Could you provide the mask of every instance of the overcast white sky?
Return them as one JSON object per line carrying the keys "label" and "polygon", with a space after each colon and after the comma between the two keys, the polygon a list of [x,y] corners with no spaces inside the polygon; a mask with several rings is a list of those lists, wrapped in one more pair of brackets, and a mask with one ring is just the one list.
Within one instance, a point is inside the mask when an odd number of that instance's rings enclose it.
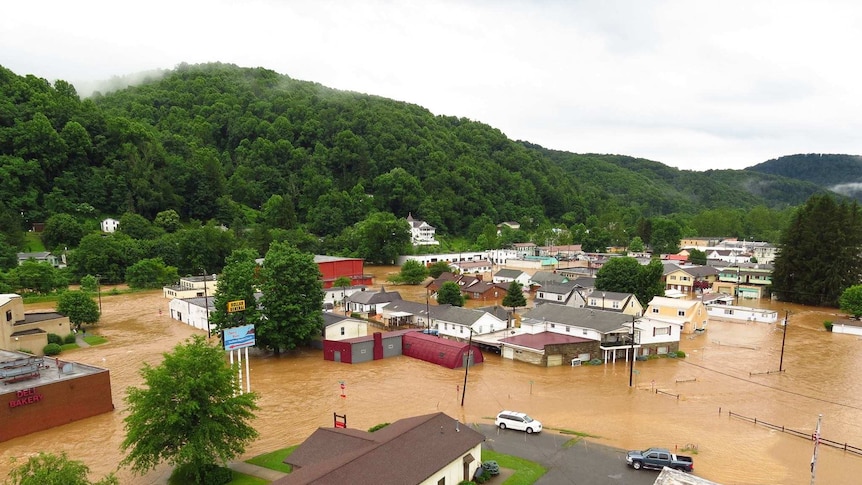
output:
{"label": "overcast white sky", "polygon": [[147,2],[42,0],[5,2],[0,20],[0,64],[18,74],[68,80],[83,90],[85,83],[155,69],[170,69],[181,63],[226,62],[245,67],[265,67],[297,79],[312,81],[335,88],[362,92],[418,104],[437,114],[470,118],[498,128],[510,138],[577,153],[610,153],[643,157],[683,169],[741,169],[779,156],[800,153],[862,154],[862,94],[859,50],[862,45],[862,1],[683,1],[406,1],[151,0]]}

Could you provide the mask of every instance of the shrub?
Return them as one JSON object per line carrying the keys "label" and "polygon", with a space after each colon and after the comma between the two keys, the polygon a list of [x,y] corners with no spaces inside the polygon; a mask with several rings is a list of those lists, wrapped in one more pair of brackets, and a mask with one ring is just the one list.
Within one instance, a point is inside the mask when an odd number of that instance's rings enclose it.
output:
{"label": "shrub", "polygon": [[684,358],[686,357],[686,353],[684,352],[685,351],[679,350],[675,352],[677,358]]}
{"label": "shrub", "polygon": [[833,322],[831,321],[824,321],[823,323],[824,327],[827,331],[831,332],[833,328]]}
{"label": "shrub", "polygon": [[63,343],[68,344],[72,344],[76,343],[77,339],[75,334],[69,333],[71,334],[66,335],[63,340]]}
{"label": "shrub", "polygon": [[62,350],[60,345],[56,343],[50,343],[44,347],[43,351],[46,356],[52,356],[60,354]]}
{"label": "shrub", "polygon": [[591,359],[588,363],[590,365],[600,365],[604,362],[602,360],[598,358],[593,358],[595,359]]}
{"label": "shrub", "polygon": [[59,335],[51,333],[48,333],[47,338],[48,343],[54,343],[59,345],[63,343],[63,340]]}
{"label": "shrub", "polygon": [[381,423],[369,428],[368,433],[372,433],[385,427],[389,425],[391,423],[385,422],[387,423]]}

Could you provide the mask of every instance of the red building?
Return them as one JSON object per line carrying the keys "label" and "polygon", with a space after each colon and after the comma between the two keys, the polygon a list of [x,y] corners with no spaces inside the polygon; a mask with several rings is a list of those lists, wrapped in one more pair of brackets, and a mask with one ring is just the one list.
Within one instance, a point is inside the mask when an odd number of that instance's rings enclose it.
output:
{"label": "red building", "polygon": [[372,285],[373,279],[372,275],[364,273],[364,260],[360,258],[349,258],[320,255],[315,255],[314,260],[318,265],[322,278],[324,289],[331,288],[335,280],[340,277],[348,277],[351,281],[351,286],[368,286]]}
{"label": "red building", "polygon": [[0,351],[0,399],[0,442],[100,414],[113,411],[109,370],[88,365],[46,357],[39,357],[17,352]]}

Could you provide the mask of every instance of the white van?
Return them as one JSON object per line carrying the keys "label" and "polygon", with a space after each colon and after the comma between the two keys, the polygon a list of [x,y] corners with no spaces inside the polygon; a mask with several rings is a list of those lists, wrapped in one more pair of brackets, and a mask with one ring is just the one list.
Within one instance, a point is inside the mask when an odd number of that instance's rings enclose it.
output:
{"label": "white van", "polygon": [[504,410],[497,415],[495,423],[500,429],[511,429],[525,431],[529,434],[536,432],[541,432],[542,428],[541,422],[532,418],[524,413],[512,411]]}

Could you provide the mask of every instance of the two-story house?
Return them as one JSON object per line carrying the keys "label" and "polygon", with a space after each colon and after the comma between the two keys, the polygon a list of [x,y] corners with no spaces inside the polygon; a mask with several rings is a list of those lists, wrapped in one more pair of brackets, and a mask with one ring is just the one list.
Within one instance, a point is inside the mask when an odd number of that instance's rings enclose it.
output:
{"label": "two-story house", "polygon": [[469,309],[455,306],[450,306],[433,315],[433,319],[440,336],[463,341],[469,340],[471,335],[485,335],[507,329],[508,322],[493,313],[480,310]]}
{"label": "two-story house", "polygon": [[691,333],[706,330],[709,318],[708,313],[702,301],[698,300],[687,300],[663,297],[656,296],[650,302],[644,316],[652,320],[662,321],[681,326],[681,333]]}
{"label": "two-story house", "polygon": [[508,284],[514,281],[516,281],[522,285],[525,289],[529,287],[530,275],[520,270],[514,269],[502,269],[493,275],[493,283],[504,283]]}
{"label": "two-story house", "polygon": [[435,240],[436,228],[421,220],[414,219],[410,213],[409,213],[406,219],[410,227],[411,238],[411,242],[414,246],[425,245],[439,245],[439,241]]}
{"label": "two-story house", "polygon": [[712,288],[713,284],[719,279],[719,270],[711,266],[689,265],[679,265],[671,263],[664,263],[664,269],[663,278],[665,285],[665,290],[671,290],[689,297],[703,292],[703,290]]}
{"label": "two-story house", "polygon": [[642,316],[643,312],[643,307],[635,295],[630,293],[614,292],[597,290],[590,293],[586,300],[585,308],[617,312],[638,317]]}

